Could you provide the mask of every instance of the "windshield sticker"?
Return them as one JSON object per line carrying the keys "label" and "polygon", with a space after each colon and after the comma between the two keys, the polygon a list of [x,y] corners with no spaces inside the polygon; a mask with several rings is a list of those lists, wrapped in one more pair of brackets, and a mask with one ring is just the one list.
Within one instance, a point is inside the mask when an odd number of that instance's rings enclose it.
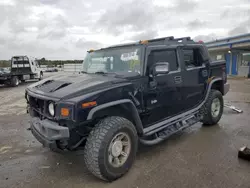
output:
{"label": "windshield sticker", "polygon": [[123,61],[138,60],[139,58],[137,54],[137,49],[135,52],[123,53],[121,56],[121,60]]}
{"label": "windshield sticker", "polygon": [[94,58],[90,59],[93,61],[100,62],[107,62],[109,58],[111,62],[112,60],[113,62],[113,57],[97,57],[99,58]]}
{"label": "windshield sticker", "polygon": [[105,64],[92,64],[89,68],[88,70],[91,72],[101,71],[106,69]]}

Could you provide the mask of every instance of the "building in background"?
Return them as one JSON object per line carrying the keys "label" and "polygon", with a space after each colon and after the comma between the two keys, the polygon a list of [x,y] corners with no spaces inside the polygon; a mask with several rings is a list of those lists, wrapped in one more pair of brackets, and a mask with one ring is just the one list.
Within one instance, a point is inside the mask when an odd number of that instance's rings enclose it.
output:
{"label": "building in background", "polygon": [[205,43],[208,48],[212,60],[226,60],[227,73],[230,75],[238,76],[242,76],[249,77],[250,75],[249,69],[250,57],[250,33],[245,34],[221,39]]}

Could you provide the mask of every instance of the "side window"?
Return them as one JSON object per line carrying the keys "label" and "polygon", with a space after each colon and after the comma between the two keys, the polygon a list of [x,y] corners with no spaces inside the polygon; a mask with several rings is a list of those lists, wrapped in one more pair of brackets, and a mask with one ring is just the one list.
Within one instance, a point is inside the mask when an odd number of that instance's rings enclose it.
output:
{"label": "side window", "polygon": [[184,57],[184,61],[186,68],[191,68],[198,67],[202,66],[203,62],[201,54],[200,49],[184,49],[183,51]]}
{"label": "side window", "polygon": [[152,51],[149,56],[148,61],[148,67],[152,67],[153,64],[160,62],[168,62],[170,67],[170,71],[174,71],[178,70],[179,65],[178,64],[176,50],[159,50],[155,51]]}

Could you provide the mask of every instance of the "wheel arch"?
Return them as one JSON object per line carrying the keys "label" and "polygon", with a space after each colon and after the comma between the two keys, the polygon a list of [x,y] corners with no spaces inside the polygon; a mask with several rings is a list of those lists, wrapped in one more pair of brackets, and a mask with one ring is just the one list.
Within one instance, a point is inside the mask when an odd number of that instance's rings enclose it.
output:
{"label": "wheel arch", "polygon": [[224,94],[224,81],[222,79],[218,78],[215,79],[210,82],[211,86],[211,89],[217,90],[221,92],[223,96]]}
{"label": "wheel arch", "polygon": [[102,118],[108,116],[120,116],[125,118],[129,120],[134,124],[138,134],[143,134],[143,128],[141,120],[138,112],[137,109],[131,100],[127,99],[124,99],[120,100],[107,103],[97,106],[90,110],[89,115],[88,113],[87,120],[89,120],[98,118]]}

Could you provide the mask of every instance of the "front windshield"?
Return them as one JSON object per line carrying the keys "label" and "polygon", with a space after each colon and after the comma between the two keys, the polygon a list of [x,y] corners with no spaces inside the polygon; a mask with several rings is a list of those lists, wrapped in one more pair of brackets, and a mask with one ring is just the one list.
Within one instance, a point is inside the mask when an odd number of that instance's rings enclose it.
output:
{"label": "front windshield", "polygon": [[88,73],[92,73],[101,72],[108,73],[129,72],[135,72],[140,73],[140,62],[141,64],[140,55],[141,57],[140,52],[141,52],[139,47],[133,47],[129,46],[131,47],[111,48],[105,49],[87,53],[87,55],[83,63],[83,71]]}

